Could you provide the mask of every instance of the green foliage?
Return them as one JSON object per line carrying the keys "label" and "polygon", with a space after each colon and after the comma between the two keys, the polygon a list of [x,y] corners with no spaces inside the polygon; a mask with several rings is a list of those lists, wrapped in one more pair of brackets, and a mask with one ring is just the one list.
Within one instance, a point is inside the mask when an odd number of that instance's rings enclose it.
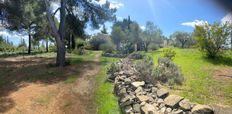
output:
{"label": "green foliage", "polygon": [[[214,71],[221,71],[224,69],[230,69],[232,65],[231,63],[232,57],[231,58],[231,53],[228,52],[225,56],[223,53],[223,58],[210,59],[210,60],[205,58],[205,57],[199,50],[195,49],[174,49],[177,53],[175,58],[173,62],[179,66],[180,67],[183,74],[185,80],[181,86],[174,86],[170,90],[171,93],[179,95],[185,97],[190,100],[197,103],[206,104],[221,103],[227,105],[232,105],[230,94],[232,93],[232,80],[227,80],[229,79],[224,77],[224,78],[220,76],[220,77],[215,79]],[[157,64],[158,58],[163,54],[159,51],[154,51],[156,52],[147,53],[147,55],[152,57],[155,64]],[[220,96],[214,95],[216,94],[220,94]]]}
{"label": "green foliage", "polygon": [[221,25],[217,23],[211,25],[207,24],[206,24],[202,26],[196,26],[195,30],[194,31],[194,37],[196,38],[198,46],[200,47],[203,52],[206,52],[207,57],[214,58],[219,55],[222,50],[223,46],[225,46],[227,40],[230,34],[230,29],[227,24]]}
{"label": "green foliage", "polygon": [[195,45],[195,41],[193,37],[192,38],[192,34],[187,32],[182,32],[178,31],[174,33],[170,36],[174,41],[174,45],[175,47],[186,48],[193,47],[191,46]]}
{"label": "green foliage", "polygon": [[159,49],[159,46],[156,44],[155,43],[151,43],[148,47],[148,49],[154,51]]}
{"label": "green foliage", "polygon": [[113,63],[109,66],[111,67],[108,67],[107,72],[108,75],[114,76],[114,73],[119,72],[121,70],[121,66],[117,63]]}
{"label": "green foliage", "polygon": [[149,22],[149,20],[146,24],[146,26],[145,30],[141,33],[142,37],[141,36],[142,40],[142,41],[144,45],[145,51],[148,51],[148,49],[151,43],[154,44],[161,44],[163,41],[163,37],[161,29],[159,29],[156,25],[155,26],[153,22]]}
{"label": "green foliage", "polygon": [[93,36],[90,40],[89,42],[93,49],[95,50],[99,50],[100,49],[100,45],[107,43],[109,40],[109,36],[104,34],[98,33],[98,34]]}
{"label": "green foliage", "polygon": [[138,59],[143,59],[145,56],[145,54],[141,52],[135,52],[131,53],[128,57],[128,58],[133,59],[140,60]]}
{"label": "green foliage", "polygon": [[174,49],[170,48],[166,48],[162,50],[162,57],[167,58],[171,60],[175,60],[174,59],[176,55],[176,53]]}
{"label": "green foliage", "polygon": [[103,50],[104,53],[113,53],[113,52],[115,49],[115,45],[113,43],[109,42],[105,43],[100,45],[100,49]]}
{"label": "green foliage", "polygon": [[123,41],[123,39],[124,41],[126,36],[124,31],[122,31],[121,27],[114,25],[112,29],[111,37],[113,42],[116,46],[117,50],[121,49],[120,48],[120,45]]}
{"label": "green foliage", "polygon": [[158,80],[153,76],[152,76],[153,74],[154,66],[152,58],[146,57],[148,58],[146,58],[142,60],[137,62],[135,66],[135,67],[139,74],[139,78],[142,80],[155,84],[156,84]]}
{"label": "green foliage", "polygon": [[118,106],[118,101],[117,97],[113,94],[112,93],[113,89],[113,85],[111,83],[107,82],[106,83],[107,78],[108,78],[106,74],[107,72],[107,68],[109,67],[109,63],[112,63],[117,61],[119,59],[111,58],[102,57],[101,60],[101,70],[97,76],[96,77],[97,87],[95,95],[95,99],[97,108],[97,114],[121,114],[120,111],[119,104]]}
{"label": "green foliage", "polygon": [[169,58],[159,58],[158,61],[158,65],[155,70],[154,69],[153,75],[155,78],[163,83],[169,83],[167,84],[172,85],[176,84],[181,85],[184,80],[184,76],[183,78],[181,71],[178,66],[173,63]]}
{"label": "green foliage", "polygon": [[13,44],[13,43],[8,41],[8,39],[6,40],[2,38],[4,37],[0,36],[0,52],[13,52],[17,49],[16,48]]}

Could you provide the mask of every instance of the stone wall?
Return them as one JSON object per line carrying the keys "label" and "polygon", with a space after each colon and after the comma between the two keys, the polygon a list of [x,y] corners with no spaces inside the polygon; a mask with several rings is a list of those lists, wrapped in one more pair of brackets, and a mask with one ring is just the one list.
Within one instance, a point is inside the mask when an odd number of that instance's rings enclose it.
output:
{"label": "stone wall", "polygon": [[145,80],[141,80],[137,75],[138,73],[135,68],[133,63],[128,59],[119,60],[121,61],[117,63],[120,67],[120,70],[110,75],[108,80],[114,83],[114,90],[115,94],[119,97],[119,104],[123,112],[123,113],[130,114],[184,114],[214,114],[214,112],[210,106],[197,104],[191,102],[183,97],[176,95],[171,95],[162,85],[158,84],[155,85],[147,83],[146,82]]}

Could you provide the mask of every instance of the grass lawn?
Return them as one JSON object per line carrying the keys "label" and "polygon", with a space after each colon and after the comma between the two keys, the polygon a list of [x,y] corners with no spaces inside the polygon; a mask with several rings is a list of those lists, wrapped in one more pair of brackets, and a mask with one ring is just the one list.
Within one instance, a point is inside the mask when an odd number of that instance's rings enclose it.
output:
{"label": "grass lawn", "polygon": [[95,97],[97,109],[97,113],[100,114],[120,114],[120,109],[118,105],[117,97],[113,95],[113,84],[108,82],[106,82],[107,76],[106,74],[107,68],[110,64],[111,63],[116,61],[119,59],[111,58],[101,57],[101,70],[98,75],[96,79],[97,85],[98,88],[97,88]]}
{"label": "grass lawn", "polygon": [[[174,89],[171,89],[172,93],[177,94],[178,94],[187,98],[194,102],[205,104],[209,104],[226,105],[232,106],[232,76],[231,78],[232,72],[232,54],[228,52],[222,57],[220,59],[212,60],[205,58],[205,57],[199,50],[195,49],[175,49],[175,50],[177,54],[174,60],[174,63],[181,67],[182,72],[185,78],[185,83],[181,86],[175,86]],[[150,56],[153,58],[155,64],[157,64],[158,59],[161,55],[161,50],[158,51],[146,53]],[[217,76],[216,70],[217,71],[222,74],[224,75],[222,76]]]}

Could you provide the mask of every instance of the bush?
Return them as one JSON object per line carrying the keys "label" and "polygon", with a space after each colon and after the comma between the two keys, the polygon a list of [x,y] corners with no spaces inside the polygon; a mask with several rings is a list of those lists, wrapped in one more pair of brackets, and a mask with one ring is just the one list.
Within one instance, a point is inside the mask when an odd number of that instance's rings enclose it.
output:
{"label": "bush", "polygon": [[99,50],[100,49],[100,45],[107,43],[109,40],[110,39],[108,35],[102,34],[98,33],[100,34],[98,34],[94,36],[90,39],[89,43],[93,49],[94,50]]}
{"label": "bush", "polygon": [[116,76],[115,73],[120,71],[121,70],[121,66],[117,61],[116,63],[112,63],[108,69],[107,70],[107,74],[109,77],[109,79],[114,80]]}
{"label": "bush", "polygon": [[152,76],[153,71],[154,67],[153,60],[150,58],[145,58],[144,60],[140,61],[137,62],[135,66],[135,67],[139,74],[139,77],[140,79],[150,83],[156,84],[157,80],[156,77]]}
{"label": "bush", "polygon": [[171,60],[173,60],[175,58],[176,54],[176,53],[173,49],[169,48],[165,48],[167,49],[163,49],[162,53],[162,57],[167,58]]}
{"label": "bush", "polygon": [[148,48],[150,50],[154,51],[159,49],[159,46],[153,43],[149,45]]}
{"label": "bush", "polygon": [[144,54],[143,54],[140,52],[134,52],[128,56],[128,58],[133,59],[138,59],[136,60],[140,59],[143,59],[144,58]]}
{"label": "bush", "polygon": [[222,25],[217,23],[212,25],[206,24],[203,26],[196,26],[195,30],[194,31],[194,36],[196,39],[198,45],[204,53],[205,51],[206,53],[206,55],[210,58],[214,58],[219,55],[222,51],[222,49],[225,45],[227,41],[230,34],[230,29],[226,24]]}
{"label": "bush", "polygon": [[169,58],[159,58],[158,62],[158,66],[156,68],[153,73],[153,77],[154,75],[156,79],[163,83],[169,83],[167,84],[172,85],[176,84],[181,85],[184,80],[183,76],[182,75],[181,71],[178,66],[173,63]]}
{"label": "bush", "polygon": [[115,49],[115,45],[113,43],[109,42],[105,43],[100,45],[100,49],[103,50],[104,53],[112,53]]}

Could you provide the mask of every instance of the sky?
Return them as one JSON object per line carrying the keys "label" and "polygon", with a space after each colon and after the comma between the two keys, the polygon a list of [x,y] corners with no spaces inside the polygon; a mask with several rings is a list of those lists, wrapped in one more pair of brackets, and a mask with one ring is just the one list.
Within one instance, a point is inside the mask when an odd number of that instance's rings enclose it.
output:
{"label": "sky", "polygon": [[216,22],[220,22],[227,14],[228,13],[215,5],[212,1],[213,0],[114,0],[114,3],[116,3],[120,4],[120,8],[119,6],[116,15],[119,20],[127,17],[130,16],[132,20],[134,20],[138,22],[143,29],[147,21],[151,21],[155,23],[156,25],[160,27],[163,32],[164,35],[167,36],[171,35],[173,32],[177,31],[181,31],[192,32],[194,28],[195,24],[201,24],[205,22],[212,23]]}
{"label": "sky", "polygon": [[[121,20],[130,16],[132,20],[137,21],[143,30],[145,26],[147,21],[151,21],[155,23],[162,30],[164,35],[168,37],[170,35],[176,31],[181,31],[192,32],[196,24],[198,25],[206,22],[211,23],[217,22],[221,22],[221,20],[226,20],[228,16],[225,15],[229,14],[223,10],[215,5],[211,0],[109,0],[111,3],[110,8],[117,8],[116,16],[117,15],[117,20]],[[18,34],[14,33],[10,33],[0,28],[0,35],[7,37],[17,45],[23,37],[27,42],[27,36],[19,33]],[[93,30],[87,26],[86,33],[90,34],[94,34],[100,31],[98,30]],[[110,33],[112,24],[112,23],[107,22],[106,25]],[[98,4],[104,4],[107,0],[100,0]]]}

